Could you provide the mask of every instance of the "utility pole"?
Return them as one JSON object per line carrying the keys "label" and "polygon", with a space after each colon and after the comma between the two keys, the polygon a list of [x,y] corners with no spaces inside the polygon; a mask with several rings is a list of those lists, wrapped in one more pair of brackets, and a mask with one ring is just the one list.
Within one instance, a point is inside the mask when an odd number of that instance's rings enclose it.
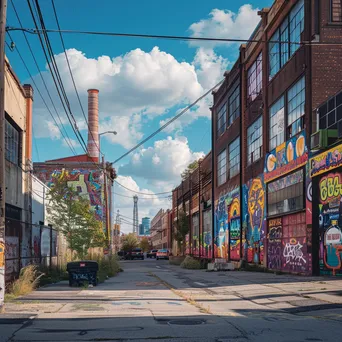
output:
{"label": "utility pole", "polygon": [[7,0],[0,0],[0,314],[4,309],[5,280],[5,188],[5,118],[5,109],[4,105],[5,95],[4,91],[5,81],[4,83],[5,75],[5,36],[6,22]]}
{"label": "utility pole", "polygon": [[107,173],[107,169],[105,163],[104,157],[102,154],[102,164],[104,175],[104,193],[106,210],[105,214],[106,220],[106,230],[108,241],[108,248],[110,249],[111,242],[110,241],[111,236],[110,233],[110,223],[108,203],[108,195],[107,178],[108,174]]}

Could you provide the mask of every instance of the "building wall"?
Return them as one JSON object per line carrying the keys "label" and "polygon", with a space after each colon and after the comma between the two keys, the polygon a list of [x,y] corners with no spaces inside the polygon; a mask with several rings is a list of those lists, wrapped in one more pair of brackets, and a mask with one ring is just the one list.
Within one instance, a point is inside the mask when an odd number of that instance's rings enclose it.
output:
{"label": "building wall", "polygon": [[[5,177],[6,187],[5,194],[6,210],[5,215],[6,219],[5,224],[6,243],[5,247],[6,265],[6,279],[9,280],[18,276],[20,268],[24,266],[30,262],[31,254],[31,179],[30,175],[31,165],[31,155],[27,155],[27,133],[31,131],[31,126],[32,105],[31,96],[33,96],[32,88],[27,84],[28,93],[25,91],[6,58],[5,69],[5,118],[19,133],[19,140],[18,159],[10,161],[7,157],[7,151],[5,151],[6,158],[5,165]],[[10,152],[11,156],[15,155]]]}
{"label": "building wall", "polygon": [[[315,234],[312,213],[311,179],[309,175],[309,142],[311,134],[317,129],[315,108],[324,101],[342,89],[342,56],[336,44],[327,45],[323,43],[342,42],[342,23],[330,23],[329,1],[309,0],[276,0],[270,9],[266,8],[259,12],[260,22],[250,38],[260,41],[240,46],[240,54],[237,62],[230,72],[225,72],[225,83],[214,93],[213,118],[213,162],[214,210],[214,240],[215,256],[234,261],[242,259],[276,270],[295,273],[312,274],[315,258],[314,238]],[[296,50],[272,77],[270,77],[270,64],[275,55],[284,56],[274,48],[270,41],[281,25],[300,4],[303,4],[304,20],[301,35],[302,42],[314,40],[323,44],[298,46]],[[218,156],[240,133],[241,177],[229,178],[222,184],[218,185]],[[240,81],[240,118],[227,125],[221,135],[217,136],[217,116],[223,102],[229,98],[236,76]],[[248,151],[251,145],[248,139],[248,129],[260,117],[262,124],[262,144],[260,150],[260,157],[248,164]],[[271,107],[284,95],[284,107],[274,127],[279,133],[283,128],[285,138],[274,146],[270,147]],[[259,60],[262,67],[261,90],[248,100],[249,69]],[[304,113],[300,131],[293,133],[295,126],[290,126],[288,113],[298,105],[303,102]],[[292,101],[290,89],[302,78],[305,87],[296,100]],[[276,204],[277,196],[285,196],[283,191],[288,191],[288,195],[282,203]],[[279,48],[284,49],[284,44]]]}
{"label": "building wall", "polygon": [[[59,177],[66,176],[68,180],[68,185],[74,187],[80,194],[90,201],[92,207],[98,220],[103,222],[103,229],[106,233],[106,213],[107,209],[104,197],[104,178],[102,172],[92,164],[60,164],[38,163],[34,163],[34,173],[41,181],[49,187],[53,186],[53,184]],[[109,197],[112,191],[107,191]]]}

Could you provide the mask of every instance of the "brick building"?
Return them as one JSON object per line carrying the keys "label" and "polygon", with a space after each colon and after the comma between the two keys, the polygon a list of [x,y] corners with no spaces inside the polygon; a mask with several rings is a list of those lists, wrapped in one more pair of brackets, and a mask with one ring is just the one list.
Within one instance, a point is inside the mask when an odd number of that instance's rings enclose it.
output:
{"label": "brick building", "polygon": [[190,254],[198,257],[211,259],[213,257],[212,242],[212,219],[211,206],[212,190],[211,186],[212,172],[211,174],[212,165],[211,152],[203,160],[199,161],[199,165],[189,176],[185,178],[179,186],[173,190],[173,205],[172,214],[173,218],[170,219],[170,223],[172,247],[173,254],[176,255],[180,253],[177,247],[177,243],[173,238],[173,234],[180,211],[186,212],[189,218],[189,233],[187,237],[186,254]]}
{"label": "brick building", "polygon": [[310,136],[319,129],[337,129],[338,114],[329,114],[327,109],[324,114],[317,115],[316,108],[342,89],[342,58],[341,47],[342,39],[341,1],[297,0],[276,0],[270,8],[260,10],[260,22],[253,33],[248,44],[241,45],[238,59],[230,72],[226,72],[224,84],[214,93],[212,147],[213,161],[214,227],[214,255],[233,261],[244,260],[265,266],[270,269],[296,273],[312,274],[318,266],[317,235],[312,226],[311,179],[309,173]]}

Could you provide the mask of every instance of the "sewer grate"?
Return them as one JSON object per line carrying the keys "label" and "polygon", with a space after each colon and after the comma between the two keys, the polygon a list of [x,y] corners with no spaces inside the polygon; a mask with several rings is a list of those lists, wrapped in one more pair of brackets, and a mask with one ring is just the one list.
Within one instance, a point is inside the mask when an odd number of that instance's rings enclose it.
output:
{"label": "sewer grate", "polygon": [[170,325],[200,325],[205,323],[204,321],[200,320],[172,320],[167,323]]}

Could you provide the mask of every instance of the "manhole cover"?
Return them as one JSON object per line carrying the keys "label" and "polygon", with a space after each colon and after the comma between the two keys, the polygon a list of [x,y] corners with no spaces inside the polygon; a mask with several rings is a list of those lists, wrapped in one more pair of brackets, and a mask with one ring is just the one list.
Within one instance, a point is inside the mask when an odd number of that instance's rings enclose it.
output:
{"label": "manhole cover", "polygon": [[168,324],[173,325],[199,325],[204,324],[204,321],[200,320],[172,320],[168,322]]}

